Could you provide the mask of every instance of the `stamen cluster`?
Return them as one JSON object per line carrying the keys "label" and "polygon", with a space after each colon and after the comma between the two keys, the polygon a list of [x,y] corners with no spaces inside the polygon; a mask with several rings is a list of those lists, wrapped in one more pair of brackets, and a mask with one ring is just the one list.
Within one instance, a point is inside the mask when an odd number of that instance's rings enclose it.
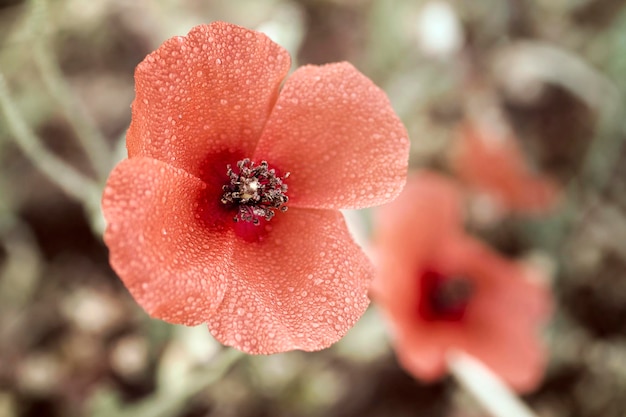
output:
{"label": "stamen cluster", "polygon": [[474,290],[472,284],[469,280],[462,277],[448,277],[437,282],[428,298],[432,310],[441,317],[459,319],[463,316]]}
{"label": "stamen cluster", "polygon": [[462,320],[464,316],[472,298],[475,294],[475,289],[471,280],[461,276],[448,276],[437,271],[428,269],[420,275],[421,295],[421,300],[418,306],[420,315],[425,319],[431,321],[450,321],[457,322]]}
{"label": "stamen cluster", "polygon": [[237,162],[237,166],[234,170],[231,165],[227,165],[227,172],[230,182],[222,187],[224,192],[220,202],[226,205],[237,206],[238,212],[232,220],[236,222],[241,221],[251,222],[255,225],[260,225],[260,217],[268,221],[275,215],[275,210],[285,211],[289,208],[285,205],[288,201],[287,193],[288,185],[282,181],[289,177],[287,172],[282,178],[276,175],[275,169],[270,169],[266,160],[257,165],[250,159],[246,158]]}

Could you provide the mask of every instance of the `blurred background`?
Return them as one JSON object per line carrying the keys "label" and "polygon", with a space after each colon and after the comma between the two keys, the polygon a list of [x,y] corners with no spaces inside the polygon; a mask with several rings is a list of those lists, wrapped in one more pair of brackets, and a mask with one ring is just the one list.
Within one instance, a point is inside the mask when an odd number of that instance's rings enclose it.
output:
{"label": "blurred background", "polygon": [[[371,308],[346,338],[328,350],[315,353],[294,352],[266,357],[241,357],[221,348],[204,328],[184,328],[152,320],[137,306],[108,265],[99,205],[101,189],[112,166],[125,156],[124,134],[129,124],[135,66],[168,37],[185,34],[195,25],[221,19],[265,32],[291,52],[295,66],[348,60],[388,93],[392,104],[407,126],[412,141],[411,168],[430,168],[477,186],[468,206],[468,229],[505,255],[532,261],[550,275],[558,308],[545,334],[551,361],[543,385],[523,399],[541,416],[619,417],[626,415],[626,117],[623,98],[626,87],[626,2],[618,0],[239,0],[235,1],[0,0],[0,295],[0,416],[181,416],[426,416],[475,417],[487,415],[450,379],[426,386],[399,369],[378,311]],[[465,168],[467,129],[479,129],[513,145],[527,177],[548,187],[515,201],[496,195]],[[350,213],[357,233],[368,237],[368,212]],[[509,194],[516,194],[518,185],[507,185]]]}

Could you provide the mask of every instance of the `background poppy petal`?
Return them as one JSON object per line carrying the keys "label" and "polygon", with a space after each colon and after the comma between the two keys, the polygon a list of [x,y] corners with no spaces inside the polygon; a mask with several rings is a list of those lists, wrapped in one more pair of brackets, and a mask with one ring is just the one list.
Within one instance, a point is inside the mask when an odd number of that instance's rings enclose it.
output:
{"label": "background poppy petal", "polygon": [[[442,375],[446,369],[445,352],[452,348],[464,350],[482,361],[517,390],[525,392],[537,387],[544,373],[546,357],[537,334],[540,326],[548,318],[551,303],[548,289],[526,278],[540,282],[539,273],[507,259],[472,237],[463,232],[461,195],[455,184],[436,174],[424,172],[410,177],[404,190],[394,202],[379,209],[376,216],[377,230],[376,235],[379,258],[380,274],[374,281],[373,286],[375,299],[384,310],[394,332],[396,349],[400,361],[407,370],[420,379],[432,380]],[[419,300],[418,271],[432,268],[448,276],[464,277],[471,280],[475,290],[463,320],[455,323],[424,320],[416,311]]]}
{"label": "background poppy petal", "polygon": [[209,190],[202,181],[181,170],[154,159],[138,157],[122,161],[112,172],[107,182],[102,202],[103,212],[108,224],[104,239],[110,251],[110,263],[135,299],[151,316],[173,323],[193,325],[205,322],[218,306],[224,295],[229,268],[225,254],[230,253],[231,238],[227,233],[207,224],[203,211],[202,201],[215,191]]}
{"label": "background poppy petal", "polygon": [[393,110],[385,93],[351,65],[346,62],[321,66],[304,66],[295,71],[287,80],[255,151],[255,160],[267,160],[283,172],[290,171],[292,176],[288,178],[290,205],[295,207],[318,208],[361,208],[386,203],[398,195],[405,183],[408,163],[409,142],[406,130]]}
{"label": "background poppy petal", "polygon": [[220,342],[249,353],[268,354],[297,349],[311,351],[323,349],[340,339],[355,323],[368,306],[367,290],[372,274],[371,264],[360,248],[353,242],[341,213],[337,211],[293,209],[272,220],[271,239],[253,243],[237,240],[233,252],[233,280],[218,312],[209,322],[210,331]]}
{"label": "background poppy petal", "polygon": [[463,221],[463,209],[460,190],[452,181],[438,174],[423,171],[410,175],[406,186],[398,198],[391,203],[381,207],[375,211],[375,243],[378,256],[376,257],[379,274],[374,280],[372,285],[373,295],[379,303],[384,303],[385,308],[402,315],[401,311],[408,311],[407,317],[412,316],[415,311],[414,305],[419,300],[419,288],[418,271],[429,266],[427,262],[432,261],[438,249],[457,237]]}
{"label": "background poppy petal", "polygon": [[434,340],[427,327],[416,326],[414,329],[402,329],[403,333],[395,343],[398,360],[407,372],[424,381],[432,382],[444,376],[447,371],[447,366],[445,360],[445,355],[448,348],[445,341],[440,340],[436,335]]}
{"label": "background poppy petal", "polygon": [[518,265],[500,260],[496,260],[490,265],[491,271],[482,275],[490,279],[484,283],[484,291],[477,294],[472,305],[472,315],[468,319],[468,342],[467,351],[478,358],[500,375],[514,388],[520,392],[527,392],[536,388],[540,383],[545,370],[547,358],[539,336],[541,325],[548,319],[551,309],[551,298],[548,288],[536,282],[527,281],[526,275],[529,271]]}
{"label": "background poppy petal", "polygon": [[[465,350],[469,353],[482,361],[516,390],[521,393],[532,391],[538,387],[544,375],[547,358],[545,350],[538,336],[538,326],[529,326],[527,321],[521,316],[513,315],[500,320],[485,320],[482,326],[473,326],[468,331]],[[511,312],[501,310],[496,313],[504,317]]]}
{"label": "background poppy petal", "polygon": [[201,178],[205,155],[228,152],[252,152],[276,99],[280,84],[290,68],[290,57],[286,51],[263,34],[223,22],[194,27],[186,37],[171,38],[138,65],[135,73],[136,97],[132,106],[132,120],[127,136],[128,157],[144,155],[169,163]]}
{"label": "background poppy petal", "polygon": [[505,209],[523,211],[530,213],[541,213],[553,207],[558,199],[557,185],[547,177],[532,171],[516,139],[510,136],[498,136],[493,133],[484,132],[470,124],[466,124],[461,129],[452,162],[460,177],[472,187],[493,196]]}

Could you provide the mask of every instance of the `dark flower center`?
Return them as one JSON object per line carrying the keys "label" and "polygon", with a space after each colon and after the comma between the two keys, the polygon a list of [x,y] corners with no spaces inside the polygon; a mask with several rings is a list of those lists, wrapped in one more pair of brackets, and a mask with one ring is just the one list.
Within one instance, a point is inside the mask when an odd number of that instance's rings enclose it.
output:
{"label": "dark flower center", "polygon": [[271,220],[277,210],[286,211],[288,199],[286,194],[288,186],[282,181],[290,176],[287,172],[282,178],[276,175],[275,169],[270,169],[266,160],[257,165],[247,158],[237,162],[236,169],[227,164],[227,175],[230,181],[222,187],[224,192],[221,200],[223,204],[237,208],[237,213],[232,220],[236,222],[241,221],[250,222],[256,225],[260,225],[260,219]]}
{"label": "dark flower center", "polygon": [[474,291],[474,287],[469,279],[464,277],[450,276],[446,276],[438,272],[430,270],[426,270],[421,275],[420,285],[421,293],[419,305],[419,314],[425,319],[431,321],[449,321],[456,322],[461,320],[464,316]]}

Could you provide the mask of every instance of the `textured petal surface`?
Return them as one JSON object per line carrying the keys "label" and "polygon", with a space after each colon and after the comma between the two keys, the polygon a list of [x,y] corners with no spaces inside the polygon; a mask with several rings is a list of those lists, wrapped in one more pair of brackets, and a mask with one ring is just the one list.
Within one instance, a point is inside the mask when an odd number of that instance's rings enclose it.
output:
{"label": "textured petal surface", "polygon": [[228,255],[231,249],[228,233],[212,225],[203,210],[210,205],[207,201],[218,197],[200,180],[181,170],[154,159],[137,157],[123,161],[111,173],[104,192],[102,207],[108,225],[104,238],[109,249],[111,264],[137,302],[152,316],[174,323],[193,325],[205,322],[212,315],[224,296],[229,272]]}
{"label": "textured petal surface", "polygon": [[233,253],[233,281],[218,312],[209,322],[210,331],[221,342],[249,353],[266,354],[296,349],[311,351],[327,347],[341,338],[363,313],[368,305],[367,290],[372,275],[371,264],[359,247],[353,242],[340,211],[292,209],[268,223],[272,228],[266,240],[254,243],[238,240]]}
{"label": "textured petal surface", "polygon": [[394,112],[384,92],[347,62],[322,66],[307,66],[299,68],[287,80],[255,151],[255,160],[266,160],[291,175],[288,179],[290,206],[313,208],[359,208],[386,203],[398,195],[405,183],[408,163],[409,143],[406,130]]}
{"label": "textured petal surface", "polygon": [[142,155],[161,160],[201,178],[206,156],[212,153],[243,153],[250,157],[277,96],[280,84],[290,68],[289,54],[263,34],[223,22],[194,27],[186,37],[177,37],[170,39],[138,65],[135,73],[136,97],[132,106],[132,120],[127,136],[128,157]]}

